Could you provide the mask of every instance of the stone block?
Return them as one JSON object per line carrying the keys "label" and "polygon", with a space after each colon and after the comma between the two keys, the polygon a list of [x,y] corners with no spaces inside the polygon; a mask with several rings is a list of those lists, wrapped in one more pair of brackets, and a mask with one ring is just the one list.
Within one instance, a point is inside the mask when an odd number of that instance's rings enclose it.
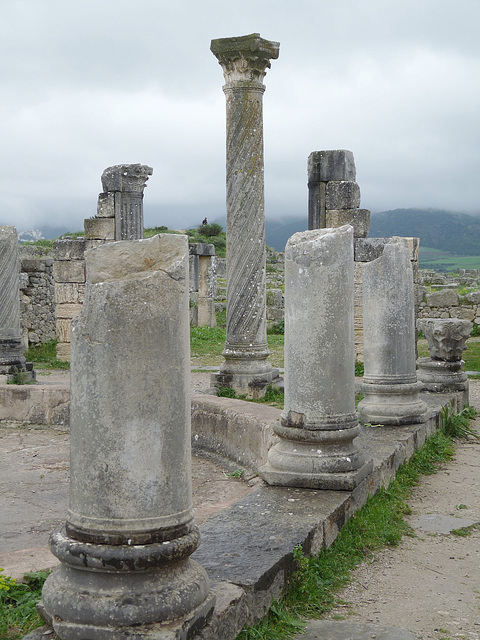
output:
{"label": "stone block", "polygon": [[351,181],[330,181],[326,184],[325,201],[326,210],[347,209],[354,209],[360,207],[360,189],[358,183]]}
{"label": "stone block", "polygon": [[53,267],[54,275],[54,279],[56,283],[66,283],[70,282],[81,283],[85,283],[85,265],[84,261],[76,260],[66,261],[68,260],[56,260]]}
{"label": "stone block", "polygon": [[98,197],[97,210],[97,218],[115,218],[115,193],[111,192],[107,192],[105,193],[100,193]]}
{"label": "stone block", "polygon": [[60,260],[84,260],[85,240],[82,236],[81,238],[69,238],[57,240],[53,243],[54,257],[55,261]]}
{"label": "stone block", "polygon": [[59,343],[61,342],[57,343],[56,354],[58,360],[63,361],[70,361],[70,343]]}
{"label": "stone block", "polygon": [[269,324],[273,324],[280,323],[284,321],[284,309],[276,307],[267,307],[266,313],[266,317]]}
{"label": "stone block", "polygon": [[115,238],[115,222],[114,218],[90,218],[84,220],[85,238],[88,240],[109,240],[113,241]]}
{"label": "stone block", "polygon": [[281,289],[267,289],[267,296],[266,300],[267,306],[276,307],[283,307],[284,301],[283,293]]}
{"label": "stone block", "polygon": [[332,228],[340,227],[346,224],[352,225],[354,230],[354,238],[366,238],[369,232],[371,215],[369,210],[356,208],[358,209],[344,209],[326,210],[326,226]]}
{"label": "stone block", "polygon": [[466,294],[465,297],[468,301],[469,302],[473,304],[480,304],[480,291],[474,291],[476,292],[471,292]]}
{"label": "stone block", "polygon": [[462,306],[458,306],[450,310],[450,314],[451,318],[463,319],[473,321],[475,317],[475,312],[473,308],[466,307]]}
{"label": "stone block", "polygon": [[57,318],[56,325],[56,336],[59,343],[69,343],[71,339],[71,320],[64,318]]}
{"label": "stone block", "polygon": [[459,301],[458,293],[454,290],[450,289],[446,289],[444,290],[431,293],[426,295],[426,302],[428,306],[437,307],[444,307],[457,306]]}
{"label": "stone block", "polygon": [[189,255],[208,256],[215,256],[215,247],[213,244],[205,243],[193,243],[189,245]]}
{"label": "stone block", "polygon": [[333,180],[340,181],[355,181],[356,177],[356,171],[353,153],[347,150],[324,150],[311,153],[308,158],[308,183],[325,182]]}
{"label": "stone block", "polygon": [[369,262],[380,257],[383,253],[385,245],[389,242],[389,238],[359,238],[354,240],[354,256],[355,262]]}
{"label": "stone block", "polygon": [[99,239],[87,239],[85,242],[85,250],[87,251],[91,249],[95,249],[99,247],[106,243],[107,241]]}
{"label": "stone block", "polygon": [[40,271],[45,271],[45,265],[42,261],[35,259],[21,259],[21,271],[28,273],[36,273]]}
{"label": "stone block", "polygon": [[57,304],[55,310],[56,319],[57,318],[71,319],[75,316],[80,312],[82,308],[82,304],[64,303],[66,304]]}
{"label": "stone block", "polygon": [[75,283],[68,282],[64,283],[55,283],[55,300],[56,304],[75,303],[82,302],[84,297],[84,290],[85,286]]}

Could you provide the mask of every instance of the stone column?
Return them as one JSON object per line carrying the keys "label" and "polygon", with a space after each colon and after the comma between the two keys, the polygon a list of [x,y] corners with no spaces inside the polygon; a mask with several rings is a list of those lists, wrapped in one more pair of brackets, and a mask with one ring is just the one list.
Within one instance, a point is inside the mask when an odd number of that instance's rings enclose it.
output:
{"label": "stone column", "polygon": [[109,243],[86,253],[87,277],[86,299],[81,312],[72,320],[71,367],[71,472],[70,501],[66,524],[51,534],[50,549],[62,562],[45,583],[43,594],[44,615],[62,640],[185,637],[206,619],[213,606],[206,572],[188,556],[198,547],[199,534],[193,520],[191,477],[188,245],[186,236],[165,234],[143,241]]}
{"label": "stone column", "polygon": [[0,226],[0,382],[15,381],[14,376],[21,374],[25,381],[33,379],[34,375],[31,365],[27,368],[27,364],[22,349],[20,318],[20,273],[18,243],[18,235],[14,226]]}
{"label": "stone column", "polygon": [[362,391],[365,397],[358,405],[360,422],[385,425],[398,425],[425,422],[429,410],[419,395],[421,386],[416,379],[414,291],[413,272],[407,238],[392,237],[383,241],[372,241],[373,260],[363,264],[364,369]]}
{"label": "stone column", "polygon": [[334,228],[350,223],[354,229],[355,238],[368,236],[370,225],[370,210],[360,209],[360,189],[356,181],[356,170],[353,153],[346,150],[324,150],[311,153],[308,158],[308,187],[309,191],[308,210],[308,229],[329,228]]}
{"label": "stone column", "polygon": [[372,471],[372,461],[366,462],[353,441],[360,432],[355,407],[353,311],[353,229],[349,225],[334,229],[317,230],[294,234],[287,243],[285,253],[285,402],[280,425],[273,427],[281,441],[269,450],[267,465],[260,470],[268,484],[338,490],[351,490]]}
{"label": "stone column", "polygon": [[266,260],[265,237],[263,135],[262,101],[265,87],[262,81],[270,64],[270,60],[278,58],[279,44],[263,39],[257,33],[247,36],[212,40],[211,49],[224,71],[227,121],[226,165],[227,247],[227,307],[225,359],[213,384],[234,388],[239,393],[254,397],[261,396],[267,384],[278,375],[267,360],[269,353],[266,336],[266,281],[265,276]]}
{"label": "stone column", "polygon": [[192,321],[198,326],[216,327],[216,319],[214,297],[210,294],[211,290],[210,281],[212,259],[215,254],[215,248],[213,244],[201,243],[194,243],[189,245],[190,255],[193,259],[193,272],[191,275],[192,284],[197,293],[197,304],[195,316]]}
{"label": "stone column", "polygon": [[[143,194],[146,183],[153,170],[150,166],[138,164],[123,164],[106,168],[101,177],[104,193],[99,195],[99,213],[96,224],[106,226],[111,216],[110,212],[114,212],[114,240],[127,240],[142,239],[144,230],[143,213]],[[100,239],[111,233],[110,229],[102,229]]]}
{"label": "stone column", "polygon": [[461,391],[465,393],[464,404],[468,403],[468,377],[464,369],[464,363],[462,356],[466,341],[470,335],[474,324],[470,320],[447,318],[443,319],[437,318],[427,318],[417,320],[417,327],[422,330],[428,342],[430,357],[418,358],[417,363],[418,370],[417,374],[424,390],[432,392],[438,392]]}

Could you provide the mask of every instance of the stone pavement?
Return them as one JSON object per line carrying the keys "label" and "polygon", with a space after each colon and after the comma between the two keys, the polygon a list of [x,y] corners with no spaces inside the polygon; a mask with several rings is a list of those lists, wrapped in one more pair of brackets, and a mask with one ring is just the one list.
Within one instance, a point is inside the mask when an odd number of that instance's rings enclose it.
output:
{"label": "stone pavement", "polygon": [[[422,425],[384,429],[363,429],[359,444],[374,461],[374,471],[371,477],[354,491],[320,491],[267,486],[251,475],[243,482],[224,475],[237,467],[208,457],[194,456],[194,489],[197,521],[200,525],[203,541],[193,557],[208,571],[217,600],[214,617],[199,637],[203,640],[229,640],[235,638],[243,625],[264,615],[271,601],[280,595],[292,563],[292,549],[300,543],[307,554],[318,552],[322,546],[331,544],[346,519],[363,504],[368,494],[388,479],[405,457],[410,456],[434,427],[431,420],[427,429]],[[68,489],[68,433],[47,429],[9,428],[0,428],[0,514],[0,566],[6,566],[10,575],[17,575],[26,569],[44,568],[52,564],[46,545],[49,532],[65,519]],[[329,621],[311,622],[298,640],[364,638],[381,638],[385,640],[407,640],[406,631],[368,626],[364,628],[336,625],[320,628]],[[222,412],[234,418],[245,404],[237,400],[204,396],[210,404],[216,402]],[[194,392],[204,392],[209,384],[209,373],[193,374]],[[259,405],[259,409],[276,418],[279,410]]]}

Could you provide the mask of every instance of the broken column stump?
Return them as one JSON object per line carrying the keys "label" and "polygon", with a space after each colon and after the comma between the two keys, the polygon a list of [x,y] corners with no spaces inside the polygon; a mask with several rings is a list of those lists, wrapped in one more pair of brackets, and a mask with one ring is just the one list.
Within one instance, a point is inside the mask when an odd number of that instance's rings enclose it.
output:
{"label": "broken column stump", "polygon": [[268,484],[333,490],[353,490],[372,470],[372,461],[366,462],[354,441],[360,430],[355,409],[354,339],[353,330],[353,271],[354,267],[353,228],[347,225],[336,229],[317,230],[294,234],[286,244],[285,255],[285,401],[280,424],[273,427],[281,441],[269,450],[267,464],[260,471]]}
{"label": "broken column stump", "polygon": [[72,321],[70,459],[71,478],[69,507],[66,524],[51,534],[50,549],[61,562],[45,583],[42,600],[45,618],[62,640],[104,640],[184,638],[192,627],[201,628],[215,604],[209,593],[209,581],[203,568],[189,558],[199,543],[199,533],[193,519],[191,476],[188,245],[186,236],[164,234],[148,240],[109,243],[86,253],[87,277],[86,299],[81,312]]}

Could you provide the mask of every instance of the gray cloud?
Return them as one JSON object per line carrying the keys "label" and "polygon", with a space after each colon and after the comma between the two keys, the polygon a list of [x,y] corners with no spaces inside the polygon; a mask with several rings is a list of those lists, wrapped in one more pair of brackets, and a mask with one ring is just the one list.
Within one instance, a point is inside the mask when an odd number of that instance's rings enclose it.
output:
{"label": "gray cloud", "polygon": [[267,73],[264,103],[266,206],[267,216],[306,215],[306,159],[312,150],[346,148],[354,151],[363,206],[374,210],[419,206],[480,213],[479,196],[480,139],[479,108],[480,42],[478,38],[480,6],[476,0],[460,0],[453,6],[449,0],[342,0],[252,1],[233,4],[218,0],[166,2],[162,0],[82,0],[4,0],[0,30],[1,124],[0,222],[24,228],[49,224],[81,229],[84,218],[95,214],[101,172],[108,166],[124,162],[148,163],[155,168],[144,197],[147,224],[196,225],[207,214],[211,219],[224,214],[225,114],[222,70],[209,50],[210,39],[256,32],[281,43],[279,56]]}

